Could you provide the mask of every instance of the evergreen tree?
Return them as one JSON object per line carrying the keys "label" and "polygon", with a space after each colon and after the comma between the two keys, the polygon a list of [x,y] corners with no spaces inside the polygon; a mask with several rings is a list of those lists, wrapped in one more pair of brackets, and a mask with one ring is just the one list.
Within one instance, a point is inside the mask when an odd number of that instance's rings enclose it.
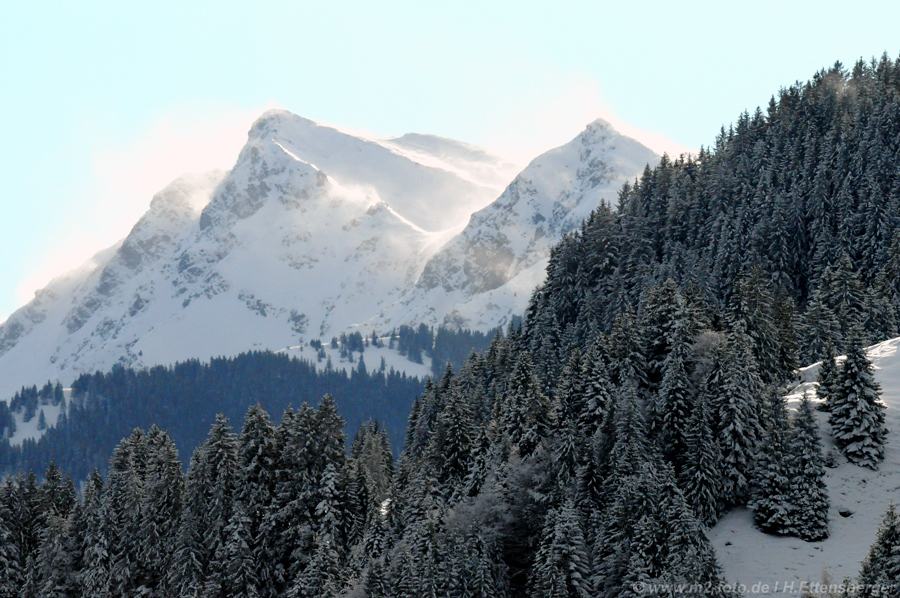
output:
{"label": "evergreen tree", "polygon": [[871,598],[882,595],[877,589],[881,586],[894,588],[900,576],[900,517],[892,503],[888,508],[882,523],[878,531],[876,540],[862,564],[857,582],[862,588],[862,597]]}
{"label": "evergreen tree", "polygon": [[481,532],[473,527],[469,531],[460,546],[463,554],[462,573],[459,577],[459,581],[465,581],[457,586],[461,598],[503,598],[506,594],[507,586],[502,563],[499,557]]}
{"label": "evergreen tree", "polygon": [[828,520],[829,500],[824,480],[825,472],[817,419],[809,398],[805,393],[800,402],[795,423],[795,435],[792,448],[792,470],[790,490],[790,499],[794,512],[792,520],[792,526],[796,535],[806,541],[819,541],[828,538]]}
{"label": "evergreen tree", "polygon": [[721,455],[710,425],[710,411],[706,399],[702,397],[696,406],[689,422],[686,440],[687,448],[685,464],[681,476],[681,482],[686,502],[691,506],[696,517],[705,526],[712,527],[718,518],[722,500],[721,475],[719,470]]}
{"label": "evergreen tree", "polygon": [[725,356],[710,375],[709,390],[716,397],[713,405],[716,427],[715,432],[722,456],[723,499],[726,506],[741,505],[749,498],[750,478],[754,465],[762,429],[759,421],[760,405],[759,395],[762,385],[757,373],[757,369],[748,338],[739,322],[731,332]]}
{"label": "evergreen tree", "polygon": [[100,504],[101,530],[110,557],[106,590],[114,594],[122,595],[134,592],[141,586],[145,573],[140,557],[145,537],[141,530],[147,459],[147,440],[145,431],[136,428],[129,437],[123,440],[114,452],[110,462],[110,470]]}
{"label": "evergreen tree", "polygon": [[648,387],[653,392],[658,390],[664,376],[667,357],[672,350],[672,341],[679,340],[686,334],[676,334],[676,326],[685,325],[681,320],[685,310],[684,300],[676,283],[670,278],[661,285],[654,285],[649,288],[642,299],[640,317],[642,326],[644,350],[647,366]]}
{"label": "evergreen tree", "polygon": [[721,569],[716,559],[715,552],[704,534],[702,525],[693,514],[682,493],[676,484],[670,467],[663,467],[658,528],[663,532],[659,543],[659,570],[657,577],[660,581],[672,583],[693,584],[698,583],[712,588],[714,596],[719,593],[718,587],[721,583]]}
{"label": "evergreen tree", "polygon": [[814,361],[820,359],[827,354],[829,346],[833,347],[842,343],[842,337],[839,322],[835,313],[821,297],[817,291],[813,296],[800,322],[800,332],[802,347],[802,354],[807,361]]}
{"label": "evergreen tree", "polygon": [[656,408],[661,446],[664,454],[674,466],[677,472],[681,472],[687,457],[687,437],[690,431],[691,415],[695,408],[694,390],[688,373],[687,358],[689,338],[686,333],[679,328],[675,333],[678,338],[672,341],[672,348],[664,363],[664,372],[658,395]]}
{"label": "evergreen tree", "polygon": [[140,527],[144,536],[138,557],[143,569],[141,585],[151,591],[155,590],[163,594],[170,593],[171,589],[166,586],[167,574],[173,563],[173,555],[178,527],[184,500],[184,478],[176,447],[166,433],[153,426],[147,433],[147,466],[144,485],[145,489],[142,498]]}
{"label": "evergreen tree", "polygon": [[823,275],[823,285],[826,294],[825,298],[836,315],[841,327],[841,335],[844,342],[852,341],[852,335],[863,328],[866,303],[866,295],[863,283],[853,265],[849,256],[845,251],[834,265],[828,267]]}
{"label": "evergreen tree", "polygon": [[311,551],[313,535],[312,524],[313,513],[318,500],[316,494],[318,488],[316,434],[316,412],[306,402],[295,412],[290,409],[285,412],[277,431],[278,443],[282,447],[276,470],[276,486],[271,515],[266,519],[264,535],[265,549],[271,564],[276,588],[282,590],[292,582],[305,564]]}
{"label": "evergreen tree", "polygon": [[755,525],[764,532],[779,535],[790,535],[795,533],[794,521],[797,515],[792,493],[792,476],[798,473],[793,462],[795,457],[792,445],[793,429],[787,415],[785,400],[780,394],[773,393],[769,400],[769,424],[763,448],[759,455],[753,477],[752,498],[750,505],[753,510]]}
{"label": "evergreen tree", "polygon": [[85,528],[83,570],[80,575],[80,584],[85,596],[107,597],[111,595],[109,587],[109,579],[112,566],[110,540],[108,532],[108,526],[102,510],[104,487],[103,480],[99,473],[95,470],[88,480],[84,495]]}
{"label": "evergreen tree", "polygon": [[57,516],[51,516],[48,526],[44,530],[38,562],[40,590],[39,596],[50,598],[66,598],[78,592],[76,564],[77,554],[73,551],[74,547],[70,541],[70,520],[64,520]]}
{"label": "evergreen tree", "polygon": [[588,553],[577,509],[570,499],[558,509],[551,509],[547,514],[536,556],[530,583],[530,596],[537,598],[588,598],[591,594],[589,582],[589,564]]}
{"label": "evergreen tree", "polygon": [[445,495],[449,497],[461,491],[464,479],[469,470],[475,439],[475,427],[472,413],[466,397],[454,385],[448,390],[445,407],[438,416],[427,452],[436,473],[437,480],[444,488]]}
{"label": "evergreen tree", "polygon": [[515,365],[508,381],[509,387],[502,400],[497,403],[496,408],[498,412],[494,418],[507,441],[518,449],[519,454],[523,457],[528,457],[534,452],[544,439],[548,438],[552,420],[552,404],[545,394],[541,391],[540,382],[534,372],[530,357],[526,353],[520,357]]}
{"label": "evergreen tree", "polygon": [[776,303],[763,270],[757,266],[751,268],[735,282],[730,315],[732,323],[741,322],[743,331],[749,338],[753,357],[758,367],[757,374],[764,383],[771,383],[786,375],[785,368],[791,366],[781,362],[779,339],[779,333],[776,323],[774,310]]}
{"label": "evergreen tree", "polygon": [[836,360],[836,354],[833,343],[828,342],[825,347],[825,351],[817,375],[817,385],[816,393],[820,401],[818,409],[822,411],[831,412],[833,407],[834,394],[836,390],[840,367]]}
{"label": "evergreen tree", "polygon": [[[259,402],[248,409],[241,432],[237,439],[237,462],[236,467],[237,483],[235,503],[240,511],[240,520],[232,518],[229,542],[246,542],[249,556],[232,546],[229,558],[240,558],[242,566],[253,570],[254,579],[248,579],[246,583],[252,586],[263,595],[274,591],[275,581],[263,544],[264,521],[269,513],[274,496],[276,481],[276,469],[280,450],[274,428],[266,411]],[[244,563],[246,558],[250,559],[249,563]]]}
{"label": "evergreen tree", "polygon": [[777,352],[778,380],[785,380],[795,375],[795,371],[800,367],[799,358],[800,350],[797,338],[796,305],[791,296],[779,292],[776,297],[773,309],[773,315],[777,338],[776,344]]}
{"label": "evergreen tree", "polygon": [[211,428],[205,443],[197,448],[192,458],[186,481],[186,490],[183,525],[179,533],[177,564],[182,570],[176,583],[183,595],[191,596],[200,591],[217,595],[221,593],[221,584],[225,574],[225,546],[229,540],[226,530],[233,517],[236,482],[236,441],[227,420],[223,415],[219,415]]}
{"label": "evergreen tree", "polygon": [[585,419],[584,386],[581,376],[581,353],[576,349],[572,354],[568,363],[563,370],[553,403],[552,428],[549,432],[552,438],[550,449],[556,477],[560,484],[569,485],[575,480],[579,467],[580,423]]}
{"label": "evergreen tree", "polygon": [[236,506],[230,522],[225,531],[227,542],[220,547],[221,553],[216,557],[223,562],[225,598],[256,598],[260,596],[258,576],[259,564],[253,552],[252,545],[252,537],[250,529],[251,519],[245,512],[243,503],[238,502]]}
{"label": "evergreen tree", "polygon": [[832,398],[832,408],[830,420],[836,445],[844,452],[850,462],[874,469],[884,458],[884,446],[886,434],[884,412],[884,406],[880,401],[880,385],[875,381],[872,366],[867,357],[858,334],[851,339],[848,349],[847,357],[840,372]]}
{"label": "evergreen tree", "polygon": [[581,376],[584,381],[584,409],[579,428],[582,438],[591,438],[611,415],[614,390],[599,342],[592,344],[591,350],[584,357],[581,369]]}
{"label": "evergreen tree", "polygon": [[[17,598],[20,594],[24,579],[23,570],[23,565],[17,544],[14,539],[11,525],[13,514],[8,508],[5,499],[0,501],[0,598]],[[11,490],[9,480],[1,490],[4,494]]]}

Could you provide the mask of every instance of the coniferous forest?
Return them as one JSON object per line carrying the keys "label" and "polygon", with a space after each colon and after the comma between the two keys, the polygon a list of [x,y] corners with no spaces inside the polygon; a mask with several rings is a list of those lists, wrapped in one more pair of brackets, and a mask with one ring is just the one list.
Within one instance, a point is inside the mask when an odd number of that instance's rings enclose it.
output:
{"label": "coniferous forest", "polygon": [[[0,440],[0,471],[42,471],[53,461],[76,480],[85,480],[94,469],[105,473],[113,447],[136,427],[147,429],[153,425],[165,429],[182,450],[190,452],[203,441],[218,412],[238,421],[250,405],[257,403],[276,413],[304,401],[315,403],[326,393],[333,394],[350,426],[356,428],[369,419],[379,418],[394,444],[399,445],[403,437],[406,419],[414,397],[422,391],[422,380],[393,371],[356,366],[349,374],[342,370],[330,369],[318,372],[313,364],[281,354],[252,352],[232,358],[216,358],[205,364],[196,360],[140,371],[119,367],[110,372],[79,376],[73,385],[71,403],[60,420],[37,441],[28,440],[13,448],[6,439]],[[26,412],[36,413],[44,402],[54,403],[53,386],[24,389],[10,401],[14,411],[23,403]]]}
{"label": "coniferous forest", "polygon": [[[348,451],[344,421],[326,387],[316,408],[304,403],[285,409],[277,426],[261,405],[248,408],[241,424],[229,405],[184,467],[176,447],[177,413],[171,420],[172,436],[150,422],[127,435],[112,452],[106,475],[89,473],[80,492],[66,473],[80,477],[97,455],[47,467],[40,481],[33,472],[8,478],[0,490],[0,596],[323,597],[413,598],[421,596],[567,598],[638,596],[652,583],[696,584],[678,595],[731,596],[705,531],[730,509],[749,505],[760,530],[814,542],[829,536],[825,464],[814,405],[805,398],[796,411],[787,410],[784,391],[799,364],[822,360],[821,389],[842,460],[875,469],[884,457],[884,409],[863,346],[898,335],[900,297],[900,62],[885,57],[847,69],[838,64],[778,93],[766,109],[743,115],[695,157],[666,158],[623,189],[616,209],[603,205],[553,250],[545,283],[535,292],[523,321],[480,353],[426,381],[410,412],[400,455],[394,462],[388,433],[380,423],[354,421]],[[860,575],[867,580],[896,580],[900,522],[891,509]],[[114,372],[84,379],[85,396],[102,396],[107,378],[148,374]],[[263,374],[252,397],[263,403],[272,376]]]}

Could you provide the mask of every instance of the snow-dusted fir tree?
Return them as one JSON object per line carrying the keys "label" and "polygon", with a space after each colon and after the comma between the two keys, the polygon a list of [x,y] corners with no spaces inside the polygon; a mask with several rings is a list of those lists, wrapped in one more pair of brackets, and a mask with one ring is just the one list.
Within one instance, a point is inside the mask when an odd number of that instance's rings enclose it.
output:
{"label": "snow-dusted fir tree", "polygon": [[673,332],[674,338],[670,341],[671,351],[663,363],[663,376],[656,399],[654,423],[663,454],[675,467],[676,471],[680,472],[685,463],[687,450],[687,437],[689,433],[691,415],[695,411],[694,400],[694,391],[688,371],[687,357],[690,339],[680,323]]}
{"label": "snow-dusted fir tree", "polygon": [[614,391],[599,343],[594,343],[590,351],[585,354],[582,362],[581,375],[584,381],[584,409],[579,426],[580,432],[584,438],[591,437],[603,423],[611,411]]}
{"label": "snow-dusted fir tree", "polygon": [[712,589],[712,595],[718,598],[722,596],[716,589],[716,584],[721,578],[721,569],[717,561],[714,550],[703,532],[702,525],[694,515],[683,494],[675,483],[670,468],[662,467],[662,483],[659,495],[661,523],[656,526],[667,534],[658,542],[661,559],[658,580],[663,582],[689,584],[698,583]]}
{"label": "snow-dusted fir tree", "polygon": [[887,510],[876,539],[862,565],[857,582],[863,587],[861,598],[873,598],[878,595],[874,590],[879,586],[893,587],[897,591],[896,584],[900,578],[900,517],[892,503]]}
{"label": "snow-dusted fir tree", "polygon": [[465,584],[456,584],[461,596],[475,598],[504,598],[507,594],[505,570],[497,552],[485,538],[482,530],[472,526],[460,545],[464,558],[462,575],[465,579]]}
{"label": "snow-dusted fir tree", "polygon": [[579,512],[571,498],[558,508],[553,508],[547,513],[535,559],[529,584],[530,588],[529,593],[530,598],[589,598],[592,594],[589,582],[590,564]]}
{"label": "snow-dusted fir tree", "polygon": [[247,514],[242,503],[236,501],[230,523],[224,531],[228,541],[220,547],[221,552],[217,559],[223,561],[225,577],[223,586],[225,590],[225,598],[256,598],[260,596],[258,573],[259,567],[252,550],[252,538],[250,530],[251,519]]}
{"label": "snow-dusted fir tree", "polygon": [[718,424],[715,433],[718,440],[722,456],[723,496],[726,507],[744,503],[749,496],[750,480],[762,431],[759,418],[761,404],[760,395],[762,387],[750,340],[739,320],[732,328],[724,355],[718,360],[710,376],[709,388],[716,398],[713,407],[715,420]]}
{"label": "snow-dusted fir tree", "polygon": [[733,324],[742,323],[742,329],[750,339],[749,345],[758,367],[757,375],[766,383],[771,383],[789,373],[784,371],[785,365],[779,357],[779,336],[774,315],[775,298],[770,288],[771,280],[759,266],[753,266],[748,268],[735,280],[728,317]]}
{"label": "snow-dusted fir tree", "polygon": [[[12,514],[5,504],[6,500],[0,500],[0,598],[18,598],[22,587],[23,577],[22,564],[17,544],[14,540],[10,526]],[[11,483],[6,487],[11,490]],[[0,487],[0,491],[5,490]]]}
{"label": "snow-dusted fir tree", "polygon": [[192,596],[203,588],[220,587],[224,577],[224,549],[228,539],[226,529],[231,522],[236,482],[236,440],[225,416],[220,414],[211,428],[205,442],[194,451],[186,479],[185,502],[181,525],[179,529],[172,586],[180,588],[182,595]]}
{"label": "snow-dusted fir tree", "polygon": [[833,346],[841,341],[841,333],[839,321],[833,310],[829,306],[817,290],[813,295],[804,314],[800,319],[799,328],[803,356],[808,360],[820,359],[829,345]]}
{"label": "snow-dusted fir tree", "polygon": [[96,469],[89,477],[84,491],[83,502],[83,507],[86,520],[85,525],[84,552],[79,582],[85,596],[101,596],[108,595],[109,577],[109,572],[111,568],[109,543],[107,531],[107,524],[100,506],[103,496],[103,479]]}
{"label": "snow-dusted fir tree", "polygon": [[146,435],[142,430],[137,429],[117,446],[110,461],[110,469],[100,507],[111,563],[108,579],[110,591],[115,595],[124,595],[138,590],[146,569],[139,556],[146,539],[141,528],[141,504],[143,500],[145,467],[148,461]]}
{"label": "snow-dusted fir tree", "polygon": [[257,578],[257,588],[274,588],[273,574],[270,561],[266,557],[262,534],[264,520],[270,509],[275,490],[275,479],[279,450],[275,429],[271,422],[268,414],[259,403],[249,407],[245,417],[243,426],[237,440],[237,485],[235,499],[236,506],[246,518],[247,540]]}
{"label": "snow-dusted fir tree", "polygon": [[830,421],[836,445],[844,452],[850,462],[863,466],[875,469],[884,458],[884,445],[886,436],[884,406],[880,400],[880,385],[875,381],[872,366],[865,353],[860,334],[856,333],[851,337],[845,361],[833,393]]}
{"label": "snow-dusted fir tree", "polygon": [[818,370],[817,379],[818,386],[816,392],[820,402],[818,406],[818,410],[830,412],[832,410],[833,396],[835,392],[840,367],[836,360],[836,352],[833,343],[827,341],[821,363]]}
{"label": "snow-dusted fir tree", "polygon": [[146,436],[148,446],[140,526],[145,537],[140,546],[139,559],[142,564],[143,574],[142,585],[165,594],[172,593],[172,588],[167,587],[168,572],[172,566],[179,520],[183,506],[185,482],[176,446],[166,433],[153,425]]}
{"label": "snow-dusted fir tree", "polygon": [[681,473],[681,484],[687,504],[691,506],[697,519],[708,528],[714,525],[717,520],[721,506],[721,474],[719,470],[721,455],[718,444],[710,426],[710,409],[705,396],[701,393],[690,420],[686,437],[687,449],[684,466]]}
{"label": "snow-dusted fir tree", "polygon": [[551,402],[541,390],[539,381],[530,358],[526,352],[516,363],[508,382],[508,390],[504,399],[504,409],[500,417],[505,435],[518,448],[520,456],[525,457],[530,456],[548,436],[552,423],[553,408]]}
{"label": "snow-dusted fir tree", "polygon": [[312,538],[310,519],[316,504],[316,493],[318,482],[315,470],[315,411],[305,402],[295,411],[289,407],[285,412],[276,433],[281,450],[276,470],[276,487],[271,512],[264,522],[263,539],[265,550],[278,586],[280,590],[295,577],[301,566],[299,559],[292,559],[291,554],[308,554]]}
{"label": "snow-dusted fir tree", "polygon": [[790,482],[790,502],[793,508],[792,525],[795,535],[806,541],[819,541],[828,538],[828,520],[829,500],[824,479],[825,471],[817,419],[809,397],[804,393],[795,419]]}
{"label": "snow-dusted fir tree", "polygon": [[787,416],[785,401],[780,394],[774,393],[769,397],[768,414],[768,429],[754,470],[750,506],[753,510],[755,525],[764,532],[779,535],[788,535],[793,533],[794,508],[791,501],[792,451],[791,439],[793,434],[790,422]]}
{"label": "snow-dusted fir tree", "polygon": [[447,393],[445,406],[437,418],[426,452],[446,496],[450,497],[460,491],[465,477],[468,472],[476,437],[476,430],[468,400],[453,384]]}
{"label": "snow-dusted fir tree", "polygon": [[553,403],[552,428],[549,432],[553,438],[551,451],[556,477],[564,484],[568,484],[576,478],[579,461],[579,450],[581,435],[579,423],[584,417],[585,406],[584,399],[584,382],[581,376],[581,354],[576,350],[572,354],[568,363],[563,369]]}
{"label": "snow-dusted fir tree", "polygon": [[841,327],[841,333],[845,342],[852,342],[855,336],[859,336],[859,331],[863,323],[866,305],[866,294],[864,285],[848,254],[844,251],[837,262],[826,269],[823,275],[822,285],[826,294],[826,299],[836,314]]}
{"label": "snow-dusted fir tree", "polygon": [[658,390],[665,374],[667,359],[673,348],[672,343],[678,341],[683,334],[676,333],[676,328],[684,324],[685,311],[684,300],[676,282],[670,278],[663,283],[653,285],[646,289],[641,298],[640,311],[640,329],[642,336],[643,353],[646,357],[648,384],[650,390],[654,392]]}

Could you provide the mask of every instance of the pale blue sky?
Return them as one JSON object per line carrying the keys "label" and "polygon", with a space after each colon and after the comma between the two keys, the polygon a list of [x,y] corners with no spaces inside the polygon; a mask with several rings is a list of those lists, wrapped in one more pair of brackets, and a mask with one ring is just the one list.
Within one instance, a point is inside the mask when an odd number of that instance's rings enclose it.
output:
{"label": "pale blue sky", "polygon": [[183,171],[230,166],[254,117],[275,105],[319,121],[385,136],[414,132],[431,133],[482,145],[524,160],[569,139],[594,117],[605,116],[669,140],[658,147],[710,145],[721,125],[730,123],[742,110],[764,105],[776,90],[839,60],[846,64],[887,51],[894,58],[900,53],[900,3],[752,2],[421,2],[189,2],[0,2],[0,321],[53,275],[123,236],[148,205],[153,192]]}

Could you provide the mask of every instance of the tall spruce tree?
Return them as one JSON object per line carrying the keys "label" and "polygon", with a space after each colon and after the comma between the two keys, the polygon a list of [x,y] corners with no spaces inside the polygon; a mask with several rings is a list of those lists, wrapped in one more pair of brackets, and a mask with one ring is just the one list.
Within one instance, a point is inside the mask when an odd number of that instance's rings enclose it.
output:
{"label": "tall spruce tree", "polygon": [[[240,558],[241,566],[251,568],[256,579],[248,579],[247,584],[252,585],[262,596],[274,591],[275,583],[274,575],[264,547],[264,522],[270,511],[275,492],[276,470],[280,449],[276,436],[276,432],[267,413],[259,403],[248,408],[241,431],[237,439],[237,459],[236,468],[237,484],[235,497],[236,511],[241,514],[237,520],[233,514],[228,533],[229,542],[246,542],[249,556],[232,545],[229,549],[229,558]],[[249,564],[244,560],[250,558]]]}
{"label": "tall spruce tree", "polygon": [[884,406],[880,399],[880,386],[874,379],[873,368],[865,353],[860,336],[857,332],[850,341],[846,359],[840,372],[832,401],[830,421],[836,445],[847,457],[850,462],[869,468],[875,469],[884,458],[884,447],[886,436]]}
{"label": "tall spruce tree", "polygon": [[571,499],[558,508],[551,509],[547,514],[531,575],[529,596],[533,598],[588,598],[592,595],[589,583],[589,554],[586,546],[578,509]]}
{"label": "tall spruce tree", "polygon": [[792,500],[792,476],[797,473],[793,466],[794,454],[792,443],[794,431],[787,414],[784,396],[773,392],[769,398],[768,413],[768,427],[762,449],[759,455],[753,477],[751,506],[754,514],[754,523],[761,530],[767,533],[779,535],[792,535],[795,531],[794,522],[796,515],[796,507]]}
{"label": "tall spruce tree", "polygon": [[822,411],[831,412],[833,407],[834,396],[840,370],[840,367],[836,360],[836,352],[833,344],[829,342],[825,345],[825,349],[817,375],[817,385],[816,393],[820,401],[817,408]]}
{"label": "tall spruce tree", "polygon": [[761,408],[760,394],[762,390],[762,384],[757,373],[757,366],[748,337],[743,330],[743,326],[739,321],[731,330],[724,357],[719,360],[708,381],[709,390],[714,394],[714,417],[717,424],[715,431],[722,456],[723,500],[726,507],[744,504],[749,497],[751,475],[754,469],[760,438],[763,432],[759,419]]}
{"label": "tall spruce tree", "polygon": [[815,412],[808,396],[804,394],[800,402],[795,420],[795,431],[791,449],[792,461],[789,496],[793,509],[792,526],[795,534],[803,540],[811,542],[825,540],[829,536],[828,525],[829,498],[824,480],[825,476],[824,459],[822,454],[818,424]]}
{"label": "tall spruce tree", "polygon": [[175,445],[166,433],[153,426],[147,433],[147,467],[142,500],[140,525],[145,537],[140,547],[139,557],[143,571],[141,586],[161,594],[171,594],[175,589],[168,587],[168,572],[172,567],[179,522],[183,506],[185,481]]}
{"label": "tall spruce tree", "polygon": [[5,494],[11,492],[11,483],[9,479],[0,489],[0,598],[17,598],[20,594],[24,579],[22,562],[18,546],[14,538],[12,528],[12,521],[14,514],[8,508]]}
{"label": "tall spruce tree", "polygon": [[687,362],[690,339],[683,323],[676,326],[671,343],[671,350],[664,363],[664,372],[656,399],[654,412],[656,421],[652,422],[658,427],[658,438],[664,455],[674,466],[677,472],[681,471],[687,458],[687,437],[689,433],[691,415],[695,410],[695,392],[689,375]]}
{"label": "tall spruce tree", "polygon": [[880,590],[882,586],[896,592],[896,585],[900,577],[900,518],[893,503],[888,508],[882,523],[878,531],[876,540],[862,564],[858,579],[858,583],[862,589],[861,596],[865,598],[873,598],[884,595]]}
{"label": "tall spruce tree", "polygon": [[717,520],[722,506],[722,486],[720,469],[721,454],[710,424],[711,413],[706,397],[701,394],[689,422],[686,440],[687,449],[684,466],[681,473],[681,484],[687,504],[691,506],[697,519],[705,526],[712,527]]}

